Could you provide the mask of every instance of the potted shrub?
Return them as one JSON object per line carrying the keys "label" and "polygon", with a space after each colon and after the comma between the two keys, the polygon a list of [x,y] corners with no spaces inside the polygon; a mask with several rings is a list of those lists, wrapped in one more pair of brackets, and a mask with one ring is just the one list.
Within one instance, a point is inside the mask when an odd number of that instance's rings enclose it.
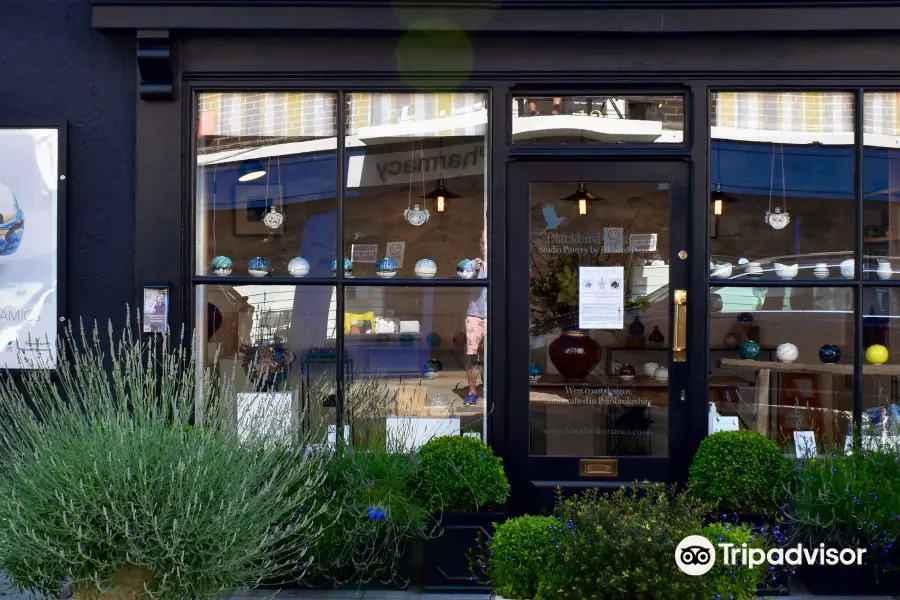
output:
{"label": "potted shrub", "polygon": [[777,444],[757,432],[746,430],[717,432],[705,438],[698,449],[689,470],[689,483],[691,494],[700,500],[713,506],[719,518],[733,515],[732,519],[760,526],[770,522],[777,513],[782,489],[790,470],[790,464]]}
{"label": "potted shrub", "polygon": [[812,594],[859,594],[884,592],[892,577],[884,571],[892,557],[894,543],[900,533],[900,460],[895,449],[883,447],[845,454],[843,450],[806,460],[799,464],[789,488],[789,501],[786,508],[786,516],[791,529],[791,543],[814,547],[820,544],[833,548],[867,548],[864,565],[804,565],[800,570],[801,579]]}
{"label": "potted shrub", "polygon": [[[760,566],[751,569],[748,565],[725,565],[717,558],[717,562],[706,576],[708,589],[706,598],[731,598],[735,600],[748,600],[757,596],[760,587],[765,587],[769,572],[766,568]],[[748,549],[753,548],[767,549],[765,538],[761,537],[749,526],[730,523],[713,523],[703,528],[701,534],[715,545],[719,543],[730,543],[737,547],[747,544]]]}
{"label": "potted shrub", "polygon": [[493,533],[493,523],[503,520],[504,514],[496,512],[506,501],[510,487],[501,461],[483,441],[469,436],[445,436],[432,439],[419,449],[417,459],[419,464],[417,494],[434,519],[434,539],[427,540],[424,545],[423,570],[423,591],[478,591],[484,588],[471,573],[469,562],[470,553],[477,547],[479,536],[490,537]]}
{"label": "potted shrub", "polygon": [[526,516],[510,519],[496,526],[493,537],[482,549],[478,564],[473,565],[474,570],[483,570],[487,580],[492,586],[495,594],[506,600],[530,600],[537,597],[541,582],[555,563],[557,552],[556,540],[562,537],[560,524],[555,518],[547,516]]}
{"label": "potted shrub", "polygon": [[[23,372],[16,381],[7,375],[0,389],[0,567],[17,589],[54,597],[67,585],[76,598],[132,598],[146,594],[162,598],[222,597],[236,589],[249,588],[287,573],[308,557],[305,547],[321,534],[314,522],[329,500],[314,498],[322,480],[320,458],[271,435],[274,413],[262,398],[254,411],[234,421],[234,396],[224,384],[204,380],[199,394],[196,377],[204,372],[180,344],[170,347],[168,340],[144,342],[128,327],[120,340],[102,340],[96,327],[92,336],[69,330],[60,346],[56,375],[42,370]],[[202,427],[187,428],[198,402],[205,418]],[[297,506],[307,506],[305,513],[297,514]]]}

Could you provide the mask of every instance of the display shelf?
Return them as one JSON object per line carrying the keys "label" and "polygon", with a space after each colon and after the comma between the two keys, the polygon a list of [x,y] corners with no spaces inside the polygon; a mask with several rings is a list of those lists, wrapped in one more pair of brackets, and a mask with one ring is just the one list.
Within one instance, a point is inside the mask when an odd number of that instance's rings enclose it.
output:
{"label": "display shelf", "polygon": [[[611,376],[591,376],[581,381],[575,381],[566,379],[560,375],[549,374],[542,376],[539,382],[531,385],[532,388],[586,387],[595,386],[603,386],[621,388],[625,387],[648,388],[669,388],[669,381],[660,381],[654,378],[645,376],[636,376],[631,380],[624,380],[619,377]],[[726,388],[751,385],[746,380],[732,376],[712,376],[710,382],[710,387],[717,388]]]}
{"label": "display shelf", "polygon": [[[803,363],[787,363],[772,361],[760,361],[740,359],[726,359],[719,359],[719,366],[723,368],[749,369],[759,371],[767,371],[814,374],[853,375],[853,365],[845,364]],[[863,375],[877,375],[900,376],[900,365],[863,365]]]}

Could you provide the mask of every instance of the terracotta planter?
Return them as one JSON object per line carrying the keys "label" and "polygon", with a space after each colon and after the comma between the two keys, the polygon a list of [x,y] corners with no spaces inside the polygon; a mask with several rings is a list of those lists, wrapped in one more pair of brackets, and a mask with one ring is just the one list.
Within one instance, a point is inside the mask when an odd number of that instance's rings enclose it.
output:
{"label": "terracotta planter", "polygon": [[576,328],[568,328],[563,330],[562,335],[551,343],[549,347],[549,356],[552,363],[564,378],[574,380],[580,380],[585,379],[599,361],[602,353],[600,346],[587,333]]}
{"label": "terracotta planter", "polygon": [[120,568],[114,576],[111,587],[105,593],[93,588],[80,589],[73,593],[73,600],[133,600],[143,594],[145,584],[149,584],[153,579],[153,573],[146,568],[132,565],[127,565]]}

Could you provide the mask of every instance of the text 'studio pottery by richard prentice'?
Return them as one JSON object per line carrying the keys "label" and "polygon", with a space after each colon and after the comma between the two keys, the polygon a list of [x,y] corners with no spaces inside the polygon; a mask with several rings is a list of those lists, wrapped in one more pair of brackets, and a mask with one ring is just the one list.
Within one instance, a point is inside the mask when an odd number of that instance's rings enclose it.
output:
{"label": "text 'studio pottery by richard prentice'", "polygon": [[584,331],[574,327],[564,329],[561,335],[549,345],[549,358],[558,371],[564,378],[572,380],[582,380],[590,373],[600,359],[602,351],[599,345]]}

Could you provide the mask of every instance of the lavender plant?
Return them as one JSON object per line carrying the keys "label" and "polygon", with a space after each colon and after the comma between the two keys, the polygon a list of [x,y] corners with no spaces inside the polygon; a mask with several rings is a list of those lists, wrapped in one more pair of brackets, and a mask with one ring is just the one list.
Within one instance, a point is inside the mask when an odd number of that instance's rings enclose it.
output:
{"label": "lavender plant", "polygon": [[[297,566],[315,559],[306,550],[321,534],[320,516],[328,507],[331,498],[317,493],[323,481],[322,457],[304,445],[269,435],[278,430],[275,411],[258,404],[253,411],[236,411],[236,395],[229,384],[199,367],[184,340],[161,336],[143,340],[128,322],[119,335],[110,326],[104,336],[99,328],[70,327],[59,343],[57,371],[29,370],[19,377],[3,376],[0,392],[0,566],[16,588],[41,596],[54,596],[68,583],[80,598],[129,583],[134,593],[167,599],[216,598],[236,588],[250,588],[296,570]],[[192,428],[195,413],[204,418]]]}

